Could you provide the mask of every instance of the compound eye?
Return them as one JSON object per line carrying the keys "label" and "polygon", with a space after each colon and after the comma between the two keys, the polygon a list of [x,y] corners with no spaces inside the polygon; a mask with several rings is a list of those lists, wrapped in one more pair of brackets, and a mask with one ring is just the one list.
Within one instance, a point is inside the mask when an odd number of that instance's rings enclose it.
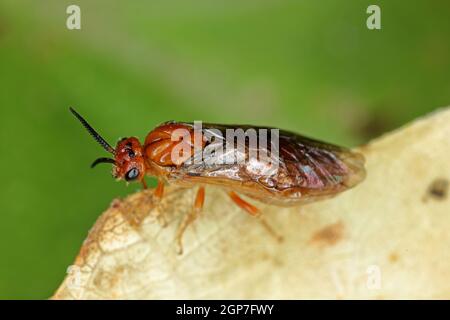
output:
{"label": "compound eye", "polygon": [[131,181],[135,179],[139,176],[139,170],[136,168],[131,168],[125,175],[125,180],[127,181]]}

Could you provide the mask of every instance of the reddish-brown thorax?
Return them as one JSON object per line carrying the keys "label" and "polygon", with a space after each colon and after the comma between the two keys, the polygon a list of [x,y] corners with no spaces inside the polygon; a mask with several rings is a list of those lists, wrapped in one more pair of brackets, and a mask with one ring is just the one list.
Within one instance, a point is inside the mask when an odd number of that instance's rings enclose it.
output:
{"label": "reddish-brown thorax", "polygon": [[[147,135],[144,145],[144,155],[149,165],[155,165],[163,167],[170,166],[179,166],[192,156],[195,148],[195,141],[194,128],[185,124],[175,123],[168,123],[157,127]],[[201,136],[197,137],[199,146],[201,149],[205,143]]]}

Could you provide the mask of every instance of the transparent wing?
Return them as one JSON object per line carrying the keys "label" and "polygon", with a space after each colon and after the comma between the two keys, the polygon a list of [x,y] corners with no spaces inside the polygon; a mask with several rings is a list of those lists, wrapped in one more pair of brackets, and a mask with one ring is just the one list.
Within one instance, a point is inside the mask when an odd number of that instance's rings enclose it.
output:
{"label": "transparent wing", "polygon": [[[271,189],[275,191],[284,191],[288,189],[301,189],[301,193],[305,196],[308,192],[316,194],[321,191],[337,191],[354,186],[364,178],[364,158],[359,154],[344,148],[316,140],[286,131],[279,131],[278,152],[276,152],[278,165],[278,169],[268,174],[259,169],[263,166],[259,160],[254,158],[255,152],[248,143],[243,145],[235,144],[233,148],[227,148],[226,129],[255,129],[258,133],[260,129],[274,129],[269,127],[257,127],[251,126],[203,124],[203,135],[213,138],[187,162],[180,169],[179,174],[204,178],[215,178],[223,181],[230,180],[239,181],[243,184],[253,182],[267,189]],[[268,143],[265,149],[258,144],[256,151],[273,155],[274,144]],[[232,162],[239,157],[243,157],[247,160],[243,163]],[[218,157],[217,150],[222,150]]]}

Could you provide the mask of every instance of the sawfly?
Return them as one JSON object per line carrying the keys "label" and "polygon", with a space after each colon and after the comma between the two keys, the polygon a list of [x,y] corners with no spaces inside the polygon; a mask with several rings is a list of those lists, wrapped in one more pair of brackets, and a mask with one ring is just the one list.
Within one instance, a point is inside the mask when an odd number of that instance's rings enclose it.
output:
{"label": "sawfly", "polygon": [[[108,158],[102,157],[95,160],[91,167],[101,163],[113,164],[113,176],[120,180],[140,182],[146,188],[145,176],[154,176],[159,180],[154,193],[155,199],[161,199],[164,195],[164,187],[166,183],[198,188],[192,211],[185,216],[178,229],[176,239],[181,253],[182,247],[182,236],[187,227],[194,221],[203,207],[205,196],[205,186],[211,185],[219,186],[226,190],[232,201],[252,216],[259,218],[270,232],[274,233],[263,217],[261,211],[254,205],[241,198],[240,194],[262,202],[280,206],[296,206],[309,202],[331,197],[357,185],[365,178],[364,158],[361,154],[342,147],[312,139],[295,133],[274,128],[243,125],[202,124],[200,128],[196,123],[170,121],[159,125],[148,133],[143,144],[135,137],[122,138],[114,148],[94,130],[82,116],[71,107],[70,110],[92,136],[112,157]],[[243,139],[236,139],[243,134]]]}

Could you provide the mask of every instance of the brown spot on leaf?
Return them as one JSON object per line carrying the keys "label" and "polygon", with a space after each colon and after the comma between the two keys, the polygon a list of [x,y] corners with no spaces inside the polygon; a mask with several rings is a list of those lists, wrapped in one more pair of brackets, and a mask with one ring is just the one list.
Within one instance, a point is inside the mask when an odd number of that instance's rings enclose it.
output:
{"label": "brown spot on leaf", "polygon": [[122,280],[123,275],[126,271],[124,266],[119,266],[110,272],[107,272],[103,270],[95,274],[92,281],[95,286],[99,287],[104,288],[109,292],[113,293],[118,285],[119,285],[121,278]]}
{"label": "brown spot on leaf", "polygon": [[114,199],[111,204],[110,207],[116,209],[117,209],[121,206],[122,200],[117,198],[118,199]]}
{"label": "brown spot on leaf", "polygon": [[389,262],[394,263],[395,263],[399,260],[399,256],[396,252],[392,252],[388,257]]}
{"label": "brown spot on leaf", "polygon": [[343,239],[344,235],[344,224],[340,221],[325,227],[321,229],[314,233],[310,240],[310,242],[314,244],[321,245],[331,246],[336,244]]}
{"label": "brown spot on leaf", "polygon": [[449,182],[447,179],[443,178],[437,178],[430,184],[427,190],[424,200],[426,200],[430,198],[437,200],[442,200],[446,199],[448,194]]}

